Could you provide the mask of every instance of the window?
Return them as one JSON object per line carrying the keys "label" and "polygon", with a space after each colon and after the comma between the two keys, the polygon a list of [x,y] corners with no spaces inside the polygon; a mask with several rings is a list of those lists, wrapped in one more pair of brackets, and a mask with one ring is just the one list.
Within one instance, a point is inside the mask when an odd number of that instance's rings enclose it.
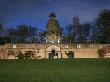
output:
{"label": "window", "polygon": [[16,46],[17,45],[13,44],[13,48],[16,48]]}
{"label": "window", "polygon": [[66,49],[68,49],[68,46],[65,46]]}
{"label": "window", "polygon": [[77,44],[77,48],[81,48],[81,45],[79,44]]}
{"label": "window", "polygon": [[31,48],[32,46],[32,44],[27,44],[26,46],[27,48]]}
{"label": "window", "polygon": [[93,44],[90,44],[89,47],[92,48],[93,48]]}
{"label": "window", "polygon": [[54,43],[54,40],[52,40],[52,43]]}

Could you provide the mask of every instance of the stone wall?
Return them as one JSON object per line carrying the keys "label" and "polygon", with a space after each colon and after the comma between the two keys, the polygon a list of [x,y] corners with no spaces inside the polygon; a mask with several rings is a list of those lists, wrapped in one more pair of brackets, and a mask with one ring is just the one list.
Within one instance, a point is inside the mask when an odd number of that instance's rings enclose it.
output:
{"label": "stone wall", "polygon": [[6,57],[6,53],[5,46],[3,45],[1,46],[0,47],[0,59],[5,59]]}
{"label": "stone wall", "polygon": [[[98,49],[101,49],[107,45],[108,44],[104,45],[106,44],[5,44],[7,45],[0,46],[0,59],[17,59],[17,58],[16,56],[18,51],[23,51],[21,52],[25,53],[25,51],[35,51],[36,58],[37,57],[40,59],[45,58],[49,58],[49,53],[51,53],[52,49],[56,49],[55,50],[58,54],[58,58],[68,58],[65,52],[73,51],[74,53],[74,58],[99,58],[99,54],[97,53]],[[8,56],[8,52],[11,52],[9,51],[13,51],[13,54],[9,55]]]}

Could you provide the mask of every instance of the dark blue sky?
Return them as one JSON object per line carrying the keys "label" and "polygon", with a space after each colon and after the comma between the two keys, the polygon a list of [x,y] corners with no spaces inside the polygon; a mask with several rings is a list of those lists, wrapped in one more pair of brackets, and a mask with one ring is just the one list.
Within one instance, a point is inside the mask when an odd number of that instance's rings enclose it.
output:
{"label": "dark blue sky", "polygon": [[48,16],[50,12],[55,12],[57,16],[57,18],[60,24],[60,26],[64,27],[71,23],[72,18],[76,15],[77,16],[80,18],[80,22],[82,23],[87,22],[91,22],[93,21],[95,17],[97,17],[100,10],[105,9],[110,9],[110,0],[0,0],[0,22],[2,22],[4,26],[9,28],[10,27],[15,27],[17,25],[21,24],[25,24],[29,25],[36,26],[40,29],[45,29],[46,24],[48,19],[49,19]]}

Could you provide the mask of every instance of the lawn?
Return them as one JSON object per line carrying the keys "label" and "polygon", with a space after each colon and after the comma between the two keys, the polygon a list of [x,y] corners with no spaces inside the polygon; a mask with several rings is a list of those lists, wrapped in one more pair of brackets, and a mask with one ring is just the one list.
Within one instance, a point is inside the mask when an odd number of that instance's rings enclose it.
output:
{"label": "lawn", "polygon": [[53,59],[55,60],[49,59],[47,60],[45,59],[41,60],[0,60],[0,82],[110,82],[110,59]]}

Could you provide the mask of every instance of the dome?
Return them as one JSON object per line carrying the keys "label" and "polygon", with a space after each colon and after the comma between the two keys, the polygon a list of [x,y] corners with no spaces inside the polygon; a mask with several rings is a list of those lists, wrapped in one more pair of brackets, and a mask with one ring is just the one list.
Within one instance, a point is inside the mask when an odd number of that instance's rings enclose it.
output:
{"label": "dome", "polygon": [[50,18],[48,22],[47,21],[46,30],[46,43],[59,43],[60,41],[60,27],[58,21],[57,22],[55,13],[51,13],[49,16]]}
{"label": "dome", "polygon": [[56,15],[52,13],[53,14],[50,14],[49,18],[50,16],[50,18],[48,22],[47,21],[46,30],[46,34],[52,34],[59,35],[60,33],[60,27],[58,21],[55,19]]}

